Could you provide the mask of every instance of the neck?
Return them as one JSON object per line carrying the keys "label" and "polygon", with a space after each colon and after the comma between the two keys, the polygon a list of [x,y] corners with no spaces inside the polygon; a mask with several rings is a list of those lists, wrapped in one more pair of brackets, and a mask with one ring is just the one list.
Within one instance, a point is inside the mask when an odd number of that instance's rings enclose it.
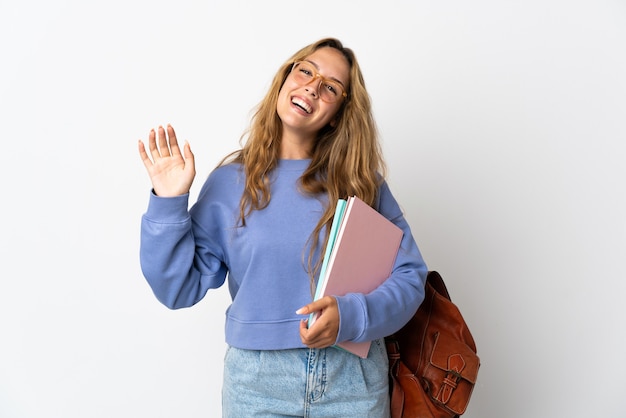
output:
{"label": "neck", "polygon": [[287,133],[283,133],[280,148],[280,159],[306,159],[311,158],[311,152],[313,145],[314,137],[304,137],[300,135],[295,135]]}

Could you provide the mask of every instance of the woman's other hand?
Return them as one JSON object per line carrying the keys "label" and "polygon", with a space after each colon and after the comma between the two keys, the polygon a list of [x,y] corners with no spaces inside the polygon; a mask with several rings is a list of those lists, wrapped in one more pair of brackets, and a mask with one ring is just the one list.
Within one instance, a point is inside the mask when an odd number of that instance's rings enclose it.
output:
{"label": "woman's other hand", "polygon": [[140,156],[148,172],[155,194],[164,197],[172,197],[188,193],[195,176],[195,167],[194,156],[188,143],[184,144],[183,155],[180,150],[173,127],[167,124],[167,132],[162,126],[158,126],[158,134],[153,128],[149,134],[148,144],[150,155],[146,151],[144,143],[140,140],[138,146]]}
{"label": "woman's other hand", "polygon": [[300,336],[303,344],[310,348],[323,348],[328,347],[336,343],[340,325],[339,311],[336,299],[330,296],[326,296],[303,307],[296,312],[298,314],[307,315],[313,312],[321,312],[313,324],[309,329],[307,319],[300,322]]}

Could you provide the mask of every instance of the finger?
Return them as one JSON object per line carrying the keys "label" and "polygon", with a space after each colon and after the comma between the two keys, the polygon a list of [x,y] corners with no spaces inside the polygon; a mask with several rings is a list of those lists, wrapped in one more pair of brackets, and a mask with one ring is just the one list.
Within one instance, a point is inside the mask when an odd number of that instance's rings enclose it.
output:
{"label": "finger", "polygon": [[173,128],[169,123],[167,126],[167,132],[169,140],[169,148],[171,152],[172,155],[181,155],[181,154],[175,132]]}
{"label": "finger", "polygon": [[310,348],[322,348],[330,346],[334,344],[334,339],[330,338],[330,336],[326,334],[315,334],[310,332],[306,333],[302,333],[300,334],[303,344]]}
{"label": "finger", "polygon": [[158,145],[160,156],[164,157],[168,157],[172,155],[171,154],[168,146],[166,133],[164,128],[160,125],[158,128]]}
{"label": "finger", "polygon": [[308,321],[306,320],[301,320],[300,323],[299,329],[299,333],[301,340],[303,344],[308,345]]}
{"label": "finger", "polygon": [[306,305],[300,308],[296,311],[296,314],[301,315],[308,315],[316,311],[315,306],[317,301]]}
{"label": "finger", "polygon": [[303,319],[300,323],[299,333],[301,340],[303,344],[310,348],[316,348],[315,346],[317,342],[317,333],[312,333],[308,327],[308,321]]}
{"label": "finger", "polygon": [[302,338],[308,331],[308,319],[304,319],[300,321],[300,325],[299,330]]}
{"label": "finger", "polygon": [[309,329],[309,333],[307,336],[310,341],[310,343],[319,347],[324,347],[329,346],[335,343],[336,339],[336,335],[329,326],[318,327],[316,328],[314,325],[313,329]]}
{"label": "finger", "polygon": [[331,301],[329,297],[326,297],[310,303],[297,310],[295,314],[304,315],[309,314],[313,312],[320,311],[326,308],[330,305]]}
{"label": "finger", "polygon": [[143,141],[139,140],[138,143],[138,149],[140,157],[145,167],[148,169],[152,166],[153,162],[152,161],[149,157],[146,151]]}
{"label": "finger", "polygon": [[160,154],[156,144],[156,133],[154,129],[151,129],[150,134],[149,132],[148,144],[151,156],[153,161],[156,161],[160,156]]}

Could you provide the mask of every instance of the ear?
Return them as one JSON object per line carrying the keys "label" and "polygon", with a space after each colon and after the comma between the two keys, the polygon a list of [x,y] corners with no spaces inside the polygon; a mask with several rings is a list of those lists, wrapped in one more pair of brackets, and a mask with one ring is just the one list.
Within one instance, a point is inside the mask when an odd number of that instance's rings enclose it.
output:
{"label": "ear", "polygon": [[330,121],[329,125],[333,128],[335,128],[337,125],[337,120],[338,119],[334,118]]}

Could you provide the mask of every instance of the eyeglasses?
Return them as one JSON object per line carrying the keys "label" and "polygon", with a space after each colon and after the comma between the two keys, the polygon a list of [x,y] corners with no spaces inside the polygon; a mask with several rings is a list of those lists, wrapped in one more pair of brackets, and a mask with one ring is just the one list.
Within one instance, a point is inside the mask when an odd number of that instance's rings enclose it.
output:
{"label": "eyeglasses", "polygon": [[344,97],[348,97],[341,83],[337,81],[329,79],[319,74],[313,65],[306,61],[300,61],[294,63],[291,70],[295,81],[303,85],[307,85],[313,82],[318,78],[320,79],[317,89],[320,99],[329,103],[333,103]]}

